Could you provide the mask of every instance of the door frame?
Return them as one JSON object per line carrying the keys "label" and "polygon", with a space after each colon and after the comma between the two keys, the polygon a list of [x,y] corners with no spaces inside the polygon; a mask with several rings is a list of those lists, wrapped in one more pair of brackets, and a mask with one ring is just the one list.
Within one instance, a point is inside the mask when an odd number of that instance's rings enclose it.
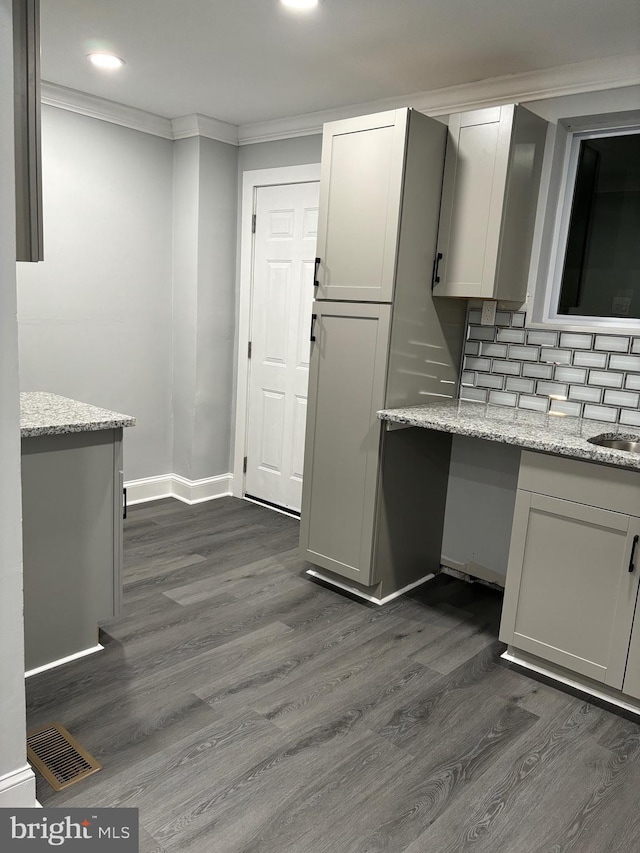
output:
{"label": "door frame", "polygon": [[252,217],[255,210],[257,188],[268,186],[314,182],[320,182],[320,162],[309,164],[247,171],[243,173],[240,225],[240,270],[238,282],[238,327],[236,357],[235,430],[233,462],[232,495],[240,498],[244,496],[244,477],[243,466],[246,443],[249,385],[249,371],[247,353],[249,339],[252,302],[252,282],[254,247],[254,236],[252,232]]}

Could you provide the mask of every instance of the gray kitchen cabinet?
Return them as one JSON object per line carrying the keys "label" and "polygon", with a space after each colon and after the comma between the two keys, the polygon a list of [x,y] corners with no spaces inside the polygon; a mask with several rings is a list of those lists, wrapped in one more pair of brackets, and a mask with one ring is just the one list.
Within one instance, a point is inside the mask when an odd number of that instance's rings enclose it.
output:
{"label": "gray kitchen cabinet", "polygon": [[25,647],[25,670],[29,671],[93,649],[98,645],[98,623],[120,614],[122,591],[122,428],[95,431],[28,437],[22,440],[22,483]]}
{"label": "gray kitchen cabinet", "polygon": [[385,367],[389,343],[391,306],[385,304],[317,303],[315,307],[314,327],[315,347],[309,381],[308,411],[303,491],[303,505],[306,509],[301,518],[301,537],[305,541],[308,559],[366,586],[372,584],[371,565],[381,424],[375,413],[385,405]]}
{"label": "gray kitchen cabinet", "polygon": [[637,512],[640,487],[635,473],[593,464],[523,452],[514,516],[500,635],[502,641],[518,649],[617,690],[622,690],[638,589],[639,572],[635,567],[637,538],[640,534],[640,518],[620,510],[628,509]]}
{"label": "gray kitchen cabinet", "polygon": [[305,558],[337,578],[346,578],[378,600],[438,569],[451,437],[441,436],[425,443],[419,430],[384,431],[375,413],[384,407],[412,405],[455,395],[465,316],[463,303],[432,298],[430,281],[437,226],[446,129],[440,122],[408,109],[331,123],[324,130],[319,220],[317,299],[314,303],[301,520],[301,549]]}
{"label": "gray kitchen cabinet", "polygon": [[547,126],[546,122],[520,105],[511,104],[492,108],[465,112],[450,116],[434,277],[434,293],[439,296],[524,301],[525,297]]}
{"label": "gray kitchen cabinet", "polygon": [[43,260],[43,230],[40,112],[41,108],[39,0],[13,0],[14,82],[14,105],[16,200],[16,260],[34,262]]}
{"label": "gray kitchen cabinet", "polygon": [[[375,302],[391,302],[393,297],[407,135],[410,110],[398,109],[372,115],[328,123],[324,126],[317,247],[317,299]],[[440,136],[438,158],[443,158],[444,129],[438,128]],[[412,125],[416,125],[419,119],[412,116]],[[441,163],[434,164],[441,170]]]}

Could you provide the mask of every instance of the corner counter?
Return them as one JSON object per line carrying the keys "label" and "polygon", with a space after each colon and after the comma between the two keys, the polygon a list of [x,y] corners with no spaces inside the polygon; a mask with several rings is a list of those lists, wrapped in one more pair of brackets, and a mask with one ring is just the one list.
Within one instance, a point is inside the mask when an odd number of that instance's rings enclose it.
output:
{"label": "corner counter", "polygon": [[122,594],[122,532],[123,498],[122,429],[136,424],[132,417],[45,392],[25,392],[21,394],[22,480],[25,647],[25,670],[29,675],[103,648],[98,641],[98,623],[120,614]]}

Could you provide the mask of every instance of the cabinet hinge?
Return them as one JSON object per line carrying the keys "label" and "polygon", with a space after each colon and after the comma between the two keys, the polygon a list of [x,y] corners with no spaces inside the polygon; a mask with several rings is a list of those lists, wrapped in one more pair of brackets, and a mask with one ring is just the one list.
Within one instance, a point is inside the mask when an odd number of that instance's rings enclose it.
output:
{"label": "cabinet hinge", "polygon": [[248,359],[251,359],[252,355],[252,343],[250,340],[248,343]]}
{"label": "cabinet hinge", "polygon": [[255,233],[256,231],[256,214],[253,214],[252,217],[252,233]]}
{"label": "cabinet hinge", "polygon": [[245,473],[246,475],[247,469],[247,457],[245,456],[243,460],[243,473]]}

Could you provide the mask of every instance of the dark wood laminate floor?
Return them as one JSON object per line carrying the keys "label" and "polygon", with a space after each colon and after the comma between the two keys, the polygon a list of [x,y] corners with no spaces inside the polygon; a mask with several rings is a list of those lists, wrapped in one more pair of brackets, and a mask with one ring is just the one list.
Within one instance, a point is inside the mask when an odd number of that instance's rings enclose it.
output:
{"label": "dark wood laminate floor", "polygon": [[45,806],[138,806],[142,831],[141,850],[195,853],[458,853],[591,853],[640,851],[640,725],[505,667],[498,659],[503,647],[497,640],[501,595],[443,576],[382,608],[353,600],[306,578],[297,551],[298,522],[250,503],[228,498],[191,507],[171,500],[131,508],[125,531],[125,615],[103,627],[104,652],[27,680],[29,728],[51,721],[63,722],[104,764],[103,772],[58,795],[39,778],[38,797]]}

